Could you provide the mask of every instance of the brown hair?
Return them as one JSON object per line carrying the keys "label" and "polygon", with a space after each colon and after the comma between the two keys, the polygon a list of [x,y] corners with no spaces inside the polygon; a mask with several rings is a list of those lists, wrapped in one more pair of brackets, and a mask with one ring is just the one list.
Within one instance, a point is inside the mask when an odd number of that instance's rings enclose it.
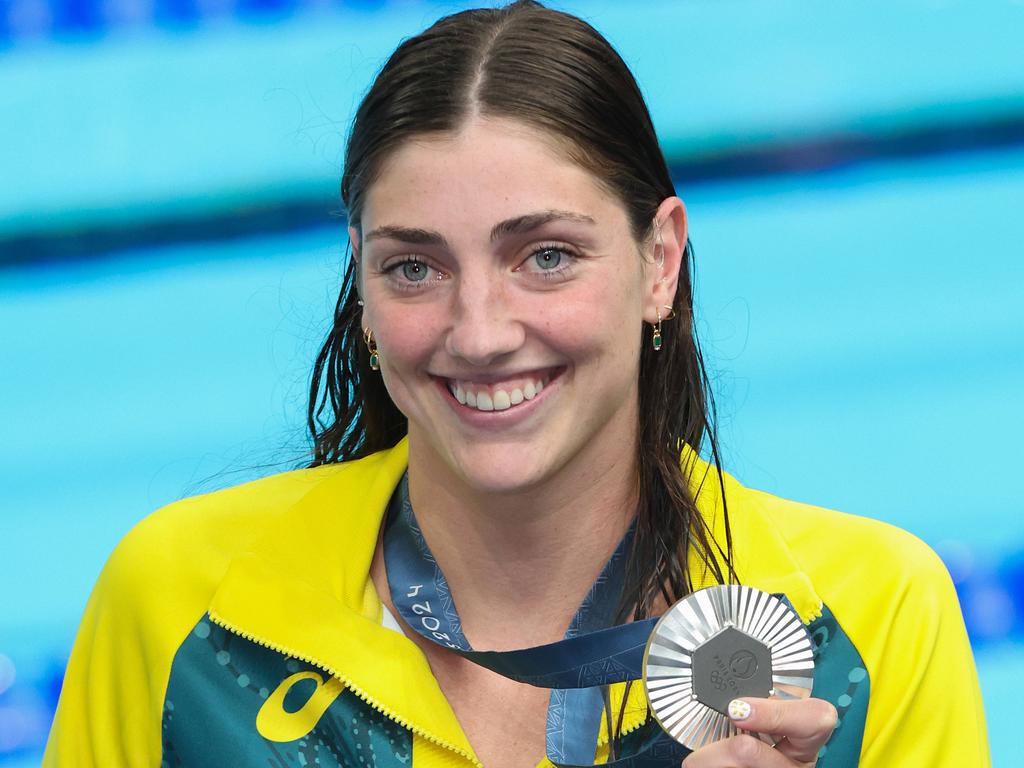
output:
{"label": "brown hair", "polygon": [[[473,115],[515,119],[557,138],[575,160],[616,195],[626,209],[635,241],[652,237],[652,220],[662,201],[676,193],[647,108],[632,74],[615,50],[595,29],[579,18],[524,0],[498,9],[469,10],[443,18],[421,34],[403,42],[384,65],[358,109],[347,147],[341,193],[351,225],[359,230],[366,193],[390,153],[414,136],[455,132]],[[643,344],[639,370],[638,519],[620,618],[647,616],[660,595],[670,603],[693,591],[686,556],[692,549],[721,584],[734,576],[727,516],[724,551],[699,513],[687,479],[695,468],[697,451],[707,447],[715,464],[724,502],[713,403],[693,320],[693,254],[688,240],[673,306],[678,318],[664,325],[662,350]],[[369,356],[362,342],[356,266],[349,259],[331,330],[314,366],[308,414],[314,449],[313,466],[356,458],[393,446],[406,434],[408,424],[387,393],[380,377],[369,370]],[[680,453],[684,443],[692,448],[681,467]]]}

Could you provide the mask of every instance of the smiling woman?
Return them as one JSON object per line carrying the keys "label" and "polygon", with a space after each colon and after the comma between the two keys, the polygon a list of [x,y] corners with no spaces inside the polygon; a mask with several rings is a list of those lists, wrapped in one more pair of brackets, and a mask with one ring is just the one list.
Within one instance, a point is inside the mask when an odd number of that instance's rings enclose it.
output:
{"label": "smiling woman", "polygon": [[[361,320],[377,342],[382,380],[393,403],[408,421],[412,491],[436,498],[436,491],[421,487],[426,479],[461,497],[475,490],[543,493],[546,487],[577,487],[587,473],[600,481],[584,484],[585,494],[622,500],[632,495],[635,467],[622,459],[621,446],[637,444],[640,334],[645,318],[654,324],[659,306],[672,304],[685,226],[681,201],[670,197],[653,216],[666,222],[655,265],[652,243],[634,242],[625,208],[593,175],[557,151],[541,135],[515,121],[480,117],[461,127],[456,135],[407,143],[392,155],[367,194],[361,216],[349,226],[365,304]],[[594,505],[584,496],[578,508],[590,515]]]}
{"label": "smiling woman", "polygon": [[[478,765],[765,766],[975,766],[988,761],[977,683],[952,586],[938,558],[910,535],[871,521],[778,499],[743,487],[721,469],[705,372],[693,323],[692,260],[684,203],[677,197],[640,91],[620,57],[582,20],[526,1],[505,7],[456,13],[398,46],[361,104],[351,133],[342,184],[352,251],[331,332],[315,363],[309,409],[313,454],[309,467],[173,505],[147,518],[117,548],[94,591],[73,653],[47,754],[50,765]],[[640,678],[645,636],[670,605],[706,587],[724,584],[760,588],[794,613],[794,635],[815,661],[811,697],[796,697],[801,678],[778,677],[769,697],[729,694],[764,661],[743,648],[721,660],[708,650],[717,634],[695,635],[672,651],[678,661],[712,656],[713,674],[681,690],[675,710],[712,706],[724,723],[714,736],[677,744],[651,715]],[[741,630],[725,620],[722,636],[743,643]],[[768,613],[751,630],[771,635]],[[789,635],[770,663],[789,655]]]}

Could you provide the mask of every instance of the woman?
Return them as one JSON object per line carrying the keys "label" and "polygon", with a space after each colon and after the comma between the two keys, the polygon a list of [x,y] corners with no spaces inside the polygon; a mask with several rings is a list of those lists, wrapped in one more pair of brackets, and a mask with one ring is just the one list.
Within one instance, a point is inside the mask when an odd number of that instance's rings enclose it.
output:
{"label": "woman", "polygon": [[[353,252],[331,333],[316,363],[310,410],[315,456],[311,467],[176,504],[145,519],[119,546],[98,581],[75,646],[46,756],[49,765],[440,765],[533,766],[546,757],[560,764],[728,766],[974,766],[988,762],[979,695],[956,598],[940,561],[916,539],[882,524],[784,501],[744,488],[719,470],[704,369],[694,335],[686,211],[672,184],[643,100],[629,71],[603,38],[581,20],[528,2],[455,14],[399,46],[358,109],[341,182]],[[552,643],[608,625],[656,615],[696,588],[734,581],[785,596],[813,635],[818,663],[812,699],[741,699],[728,708],[741,733],[688,753],[659,737],[638,685],[615,683],[575,693],[521,683],[530,673],[508,667],[509,656],[473,656],[471,648],[507,651]],[[773,747],[743,731],[772,733]]]}

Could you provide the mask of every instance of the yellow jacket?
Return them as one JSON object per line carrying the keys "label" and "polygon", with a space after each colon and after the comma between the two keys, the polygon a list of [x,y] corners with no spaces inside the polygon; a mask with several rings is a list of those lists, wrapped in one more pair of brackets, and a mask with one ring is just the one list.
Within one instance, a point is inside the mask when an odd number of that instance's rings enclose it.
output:
{"label": "yellow jacket", "polygon": [[[45,766],[362,766],[431,768],[480,765],[419,649],[406,637],[382,625],[382,607],[368,574],[385,507],[408,462],[404,443],[360,461],[290,472],[170,505],[141,521],[114,550],[93,591],[74,645],[44,761]],[[953,587],[941,560],[913,536],[882,523],[783,500],[745,487],[725,477],[737,570],[743,583],[774,593],[785,593],[811,631],[820,652],[814,694],[835,702],[842,718],[818,765],[872,768],[959,768],[990,765],[981,701],[971,654]],[[717,483],[708,475],[697,500],[722,536]],[[646,716],[642,700],[631,699],[624,730],[636,729]],[[692,562],[696,583],[709,578]]]}

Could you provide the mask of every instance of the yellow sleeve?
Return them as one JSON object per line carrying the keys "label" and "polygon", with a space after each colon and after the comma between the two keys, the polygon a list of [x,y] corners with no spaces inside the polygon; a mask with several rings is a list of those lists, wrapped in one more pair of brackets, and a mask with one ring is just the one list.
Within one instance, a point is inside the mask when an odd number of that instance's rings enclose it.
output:
{"label": "yellow sleeve", "polygon": [[885,633],[885,641],[867,643],[876,650],[865,655],[871,678],[871,691],[860,768],[983,768],[991,765],[983,707],[974,662],[955,590],[944,564],[927,546],[907,535],[902,553],[909,577],[903,580],[903,589],[891,596],[886,608],[867,606],[877,619],[873,626],[861,627],[861,633]]}
{"label": "yellow sleeve", "polygon": [[[178,645],[202,615],[208,598],[189,575],[198,569],[180,565],[183,559],[172,554],[181,549],[177,541],[188,536],[187,526],[166,526],[166,509],[142,521],[119,543],[103,568],[87,604],[70,657],[43,761],[44,767],[111,768],[160,765],[162,754],[161,732],[163,703],[171,665]],[[188,501],[173,506],[179,511]]]}
{"label": "yellow sleeve", "polygon": [[159,718],[154,721],[154,712],[159,716],[162,693],[153,683],[146,646],[137,619],[137,601],[141,597],[133,587],[135,553],[123,541],[108,560],[89,599],[71,654],[43,762],[43,766],[159,766],[161,758]]}
{"label": "yellow sleeve", "polygon": [[876,520],[837,512],[755,493],[759,509],[767,513],[772,529],[780,532],[799,566],[809,576],[822,602],[827,606],[861,658],[868,675],[869,694],[858,768],[985,768],[991,765],[983,707],[973,658],[954,586],[943,562],[926,544],[908,532]]}

